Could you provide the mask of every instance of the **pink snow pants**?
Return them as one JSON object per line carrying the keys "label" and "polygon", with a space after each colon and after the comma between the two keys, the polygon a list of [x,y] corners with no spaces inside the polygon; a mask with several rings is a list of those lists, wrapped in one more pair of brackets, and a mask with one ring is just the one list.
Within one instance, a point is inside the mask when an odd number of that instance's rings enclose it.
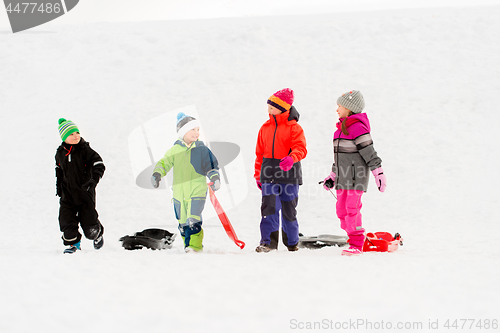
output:
{"label": "pink snow pants", "polygon": [[359,249],[362,250],[365,238],[365,230],[362,226],[362,216],[360,211],[362,207],[361,197],[364,192],[360,190],[337,190],[337,202],[336,207],[337,215],[340,220],[342,229],[346,231],[349,238],[350,245]]}

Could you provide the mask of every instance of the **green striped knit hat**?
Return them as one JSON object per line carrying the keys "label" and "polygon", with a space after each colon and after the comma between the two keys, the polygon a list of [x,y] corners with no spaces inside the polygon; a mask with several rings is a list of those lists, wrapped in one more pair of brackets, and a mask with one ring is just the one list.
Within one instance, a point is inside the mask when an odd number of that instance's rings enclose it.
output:
{"label": "green striped knit hat", "polygon": [[72,121],[64,119],[65,118],[60,118],[58,122],[59,124],[59,128],[58,126],[60,136],[61,136],[62,141],[66,140],[68,136],[75,132],[80,132],[76,125]]}

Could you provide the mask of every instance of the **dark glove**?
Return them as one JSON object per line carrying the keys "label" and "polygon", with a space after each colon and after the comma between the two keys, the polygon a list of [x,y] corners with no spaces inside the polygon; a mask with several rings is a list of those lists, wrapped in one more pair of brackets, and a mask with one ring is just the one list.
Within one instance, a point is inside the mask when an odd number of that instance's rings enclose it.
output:
{"label": "dark glove", "polygon": [[324,188],[330,190],[328,189],[332,189],[334,186],[334,181],[332,179],[328,179],[328,180],[324,182]]}
{"label": "dark glove", "polygon": [[335,179],[336,179],[336,175],[333,171],[324,179],[323,186],[325,190],[329,190],[334,187]]}
{"label": "dark glove", "polygon": [[156,172],[152,174],[151,181],[152,185],[154,188],[158,188],[161,179],[161,175],[157,172]]}
{"label": "dark glove", "polygon": [[99,183],[101,177],[99,175],[95,174],[93,174],[91,178],[95,181],[96,185]]}
{"label": "dark glove", "polygon": [[220,189],[221,185],[220,181],[221,180],[217,179],[213,181],[210,186],[211,188],[214,192]]}
{"label": "dark glove", "polygon": [[211,181],[210,186],[211,188],[214,192],[220,189],[221,186],[219,172],[215,169],[211,170],[207,173],[207,176],[210,180]]}
{"label": "dark glove", "polygon": [[97,181],[91,178],[91,179],[82,185],[82,187],[85,191],[89,191],[91,189],[95,189],[96,185],[97,185]]}

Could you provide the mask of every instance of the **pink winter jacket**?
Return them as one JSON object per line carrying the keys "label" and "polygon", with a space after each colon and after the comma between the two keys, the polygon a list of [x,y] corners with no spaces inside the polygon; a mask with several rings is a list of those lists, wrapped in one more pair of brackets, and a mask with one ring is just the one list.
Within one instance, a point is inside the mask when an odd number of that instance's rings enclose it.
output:
{"label": "pink winter jacket", "polygon": [[340,128],[340,125],[343,119],[341,119],[337,125],[338,128],[334,135],[333,145],[334,147],[334,163],[331,170],[336,173],[335,189],[360,190],[367,192],[370,171],[380,168],[382,161],[378,156],[374,148],[372,139],[370,133],[370,126],[368,118],[365,113],[360,113],[349,116],[346,123],[348,135],[343,134]]}

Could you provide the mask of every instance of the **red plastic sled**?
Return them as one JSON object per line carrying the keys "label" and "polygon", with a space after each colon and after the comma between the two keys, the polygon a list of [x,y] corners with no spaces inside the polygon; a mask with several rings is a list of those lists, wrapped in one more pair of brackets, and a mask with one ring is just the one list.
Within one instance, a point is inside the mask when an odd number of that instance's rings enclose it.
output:
{"label": "red plastic sled", "polygon": [[210,186],[209,187],[210,199],[226,232],[229,238],[241,249],[245,248],[245,243],[237,238],[237,236],[225,212],[219,202]]}
{"label": "red plastic sled", "polygon": [[377,232],[373,233],[367,233],[365,241],[363,247],[363,252],[393,252],[398,249],[399,245],[403,246],[403,240],[399,233],[397,233],[393,236],[387,232]]}

